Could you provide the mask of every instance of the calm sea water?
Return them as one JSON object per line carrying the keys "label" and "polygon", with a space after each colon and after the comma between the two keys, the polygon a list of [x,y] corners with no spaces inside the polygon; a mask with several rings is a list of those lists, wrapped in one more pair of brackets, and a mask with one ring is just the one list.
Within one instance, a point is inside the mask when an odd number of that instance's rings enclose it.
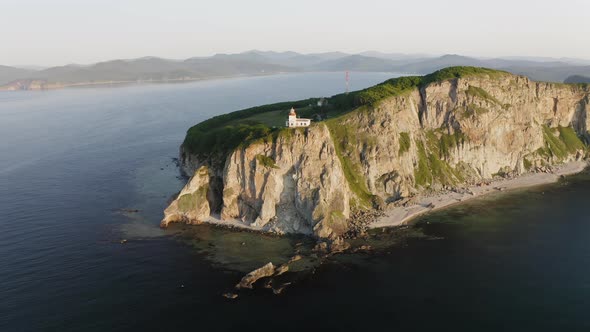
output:
{"label": "calm sea water", "polygon": [[[237,233],[206,226],[157,228],[168,198],[184,184],[173,161],[187,128],[214,115],[259,104],[335,94],[344,90],[342,73],[318,73],[198,82],[186,84],[36,92],[0,93],[0,331],[78,331],[251,330],[374,330],[378,329],[494,331],[503,330],[533,331],[590,330],[590,219],[586,205],[590,196],[590,176],[584,174],[568,179],[565,183],[490,197],[424,217],[417,226],[401,237],[398,231],[375,232],[373,244],[383,249],[373,254],[338,256],[319,266],[313,261],[295,283],[278,297],[265,288],[242,293],[234,302],[220,296],[239,280],[245,271],[268,261],[281,262],[292,254],[296,243],[305,240]],[[354,88],[362,88],[383,81],[393,74],[352,74]],[[138,214],[120,209],[139,209]]]}

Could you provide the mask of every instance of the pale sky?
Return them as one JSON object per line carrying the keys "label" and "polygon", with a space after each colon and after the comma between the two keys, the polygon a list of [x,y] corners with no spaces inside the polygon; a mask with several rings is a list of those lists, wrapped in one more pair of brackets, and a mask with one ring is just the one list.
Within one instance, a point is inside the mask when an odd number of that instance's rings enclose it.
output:
{"label": "pale sky", "polygon": [[245,0],[239,1],[217,0],[0,0],[0,65],[61,65],[69,63],[89,63],[119,58],[134,58],[148,55],[179,59],[223,53],[235,53],[253,49],[282,51],[291,50],[305,53],[331,51],[356,52],[375,50],[386,52],[442,54],[450,53],[477,56],[538,56],[590,58],[590,0],[402,0]]}

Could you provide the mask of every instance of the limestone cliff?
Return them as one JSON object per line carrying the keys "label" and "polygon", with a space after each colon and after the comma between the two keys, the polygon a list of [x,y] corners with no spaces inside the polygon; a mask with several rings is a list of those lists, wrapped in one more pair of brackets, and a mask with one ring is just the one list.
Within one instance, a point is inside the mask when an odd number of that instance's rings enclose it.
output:
{"label": "limestone cliff", "polygon": [[534,82],[524,77],[501,72],[483,73],[430,81],[419,78],[420,84],[398,91],[396,86],[381,86],[378,91],[395,91],[374,101],[362,104],[351,111],[303,129],[283,129],[277,134],[240,145],[225,156],[208,159],[181,149],[181,159],[184,171],[194,175],[178,197],[166,211],[163,225],[173,221],[201,221],[212,213],[264,230],[312,234],[318,237],[337,237],[346,232],[351,208],[370,209],[425,191],[453,187],[503,174],[521,174],[546,166],[586,157],[586,143],[590,140],[589,92],[587,86]]}
{"label": "limestone cliff", "polygon": [[223,177],[223,205],[221,211],[221,219],[234,218],[249,222],[253,225],[280,232],[300,232],[325,237],[341,234],[347,230],[346,223],[350,211],[348,186],[326,124],[321,123],[306,130],[295,130],[289,135],[280,135],[276,141],[253,144],[247,148],[234,151],[227,160]]}
{"label": "limestone cliff", "polygon": [[195,171],[193,175],[174,201],[169,206],[164,212],[165,216],[161,223],[162,226],[166,226],[171,222],[199,223],[208,219],[211,211],[209,201],[207,195],[211,193],[209,186],[209,170],[207,166],[202,166]]}

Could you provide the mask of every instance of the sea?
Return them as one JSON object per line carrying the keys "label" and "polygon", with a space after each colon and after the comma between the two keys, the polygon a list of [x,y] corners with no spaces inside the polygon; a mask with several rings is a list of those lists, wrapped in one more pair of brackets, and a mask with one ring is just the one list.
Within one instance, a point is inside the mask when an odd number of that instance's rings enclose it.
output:
{"label": "sea", "polygon": [[[174,225],[165,230],[158,228],[164,207],[185,182],[177,166],[178,149],[188,128],[215,115],[267,103],[333,95],[345,91],[345,73],[302,73],[214,80],[183,83],[0,93],[0,332],[41,331],[487,331],[590,331],[590,178],[587,172],[562,179],[559,183],[488,196],[421,217],[410,227],[374,230],[365,241],[375,250],[306,260],[287,273],[279,295],[258,283],[253,290],[234,291],[234,286],[246,272],[270,262],[279,264],[314,244],[305,237],[283,237],[234,231],[206,225]],[[351,73],[351,89],[361,89],[400,75],[392,73]],[[233,300],[222,295],[229,292],[239,295]]]}

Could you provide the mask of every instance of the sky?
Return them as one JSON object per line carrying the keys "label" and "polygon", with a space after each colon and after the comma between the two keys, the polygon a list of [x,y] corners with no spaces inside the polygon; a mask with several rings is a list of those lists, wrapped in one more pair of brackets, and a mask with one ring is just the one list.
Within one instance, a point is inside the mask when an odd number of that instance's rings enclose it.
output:
{"label": "sky", "polygon": [[503,56],[528,56],[590,58],[590,0],[422,0],[418,1],[376,0],[245,0],[239,1],[217,0],[170,0],[162,1],[138,0],[0,0],[0,65],[37,65],[48,66],[75,63],[85,64],[114,59],[153,56],[180,59],[224,53],[235,53],[254,49],[282,51],[290,50],[306,53],[337,51],[356,53],[369,50],[400,53],[453,54],[490,57]]}

